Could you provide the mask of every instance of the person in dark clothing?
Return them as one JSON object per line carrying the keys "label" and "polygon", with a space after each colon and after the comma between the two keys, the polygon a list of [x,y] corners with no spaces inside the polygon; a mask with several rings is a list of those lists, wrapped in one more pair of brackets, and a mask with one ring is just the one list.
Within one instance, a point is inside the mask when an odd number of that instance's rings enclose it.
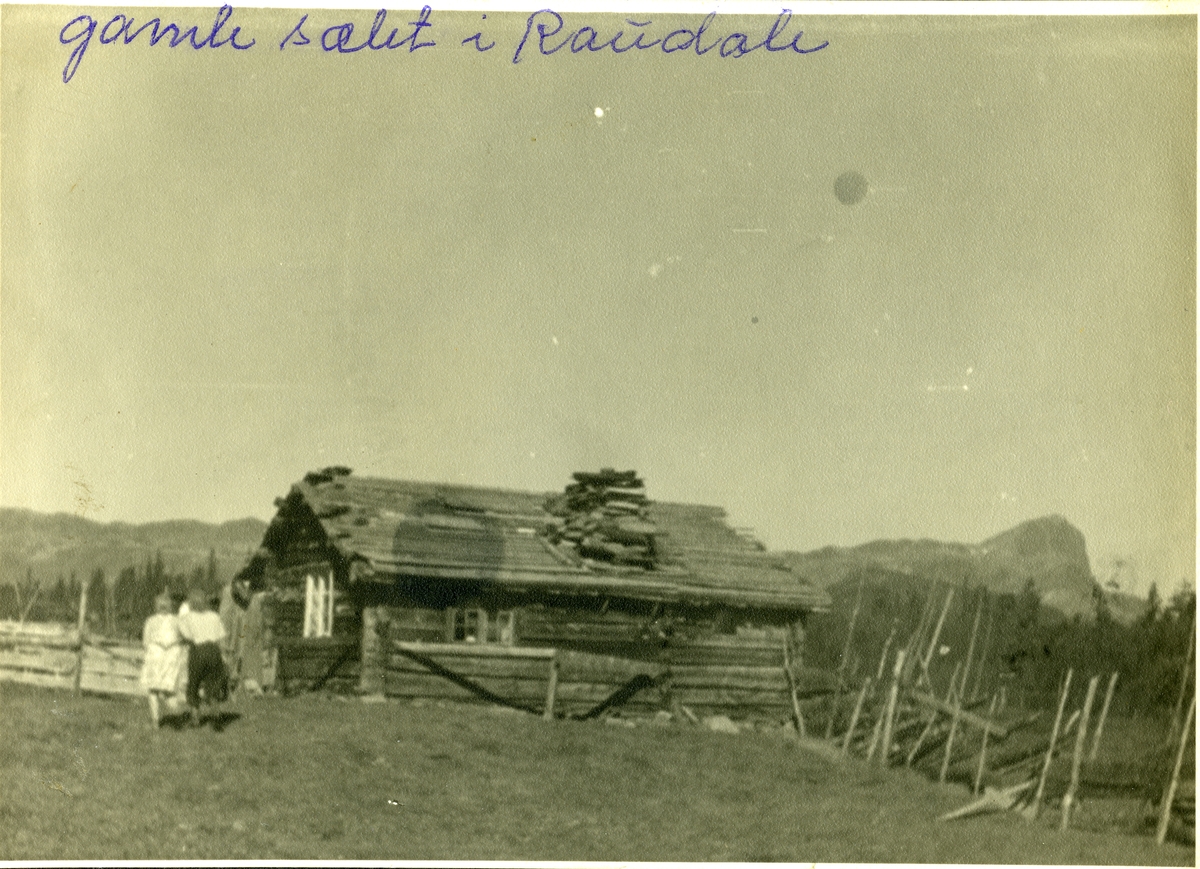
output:
{"label": "person in dark clothing", "polygon": [[213,611],[207,597],[201,593],[195,591],[188,599],[188,611],[179,617],[179,631],[191,645],[188,657],[188,673],[187,702],[191,712],[193,724],[200,724],[201,703],[212,704],[224,702],[228,697],[228,675],[222,655],[221,644],[225,637],[225,630],[218,614]]}

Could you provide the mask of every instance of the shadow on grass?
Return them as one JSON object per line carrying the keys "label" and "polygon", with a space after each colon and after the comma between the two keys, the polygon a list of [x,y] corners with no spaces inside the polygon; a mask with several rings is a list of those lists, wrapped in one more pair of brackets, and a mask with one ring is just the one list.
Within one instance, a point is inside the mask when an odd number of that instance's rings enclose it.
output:
{"label": "shadow on grass", "polygon": [[[223,732],[227,727],[241,718],[241,713],[226,711],[222,711],[214,714],[201,715],[199,722],[195,727],[208,725],[217,733]],[[190,713],[184,713],[167,716],[163,716],[160,723],[161,727],[179,731],[194,729]]]}

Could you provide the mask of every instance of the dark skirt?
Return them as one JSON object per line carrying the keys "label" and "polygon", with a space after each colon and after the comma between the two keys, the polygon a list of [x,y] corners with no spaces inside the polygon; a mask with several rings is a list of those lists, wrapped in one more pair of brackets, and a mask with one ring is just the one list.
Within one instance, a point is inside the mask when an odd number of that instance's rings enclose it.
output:
{"label": "dark skirt", "polygon": [[196,644],[191,648],[188,659],[188,678],[187,701],[190,706],[199,708],[201,692],[208,703],[224,702],[228,696],[228,676],[223,660],[219,644],[214,642]]}

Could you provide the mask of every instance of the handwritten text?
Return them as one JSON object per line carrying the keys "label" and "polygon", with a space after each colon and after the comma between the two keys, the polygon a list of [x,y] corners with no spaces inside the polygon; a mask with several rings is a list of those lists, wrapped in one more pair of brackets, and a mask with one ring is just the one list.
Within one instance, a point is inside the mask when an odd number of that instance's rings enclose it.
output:
{"label": "handwritten text", "polygon": [[[528,16],[519,37],[510,43],[512,65],[528,58],[606,53],[617,56],[654,50],[666,55],[739,59],[760,51],[788,56],[808,55],[829,47],[828,40],[801,44],[805,33],[800,28],[789,34],[793,12],[784,8],[766,30],[755,34],[716,26],[717,12],[709,13],[691,27],[671,29],[655,27],[651,19],[626,18],[619,27],[606,29],[574,18],[570,23],[559,13],[546,7]],[[406,54],[441,45],[473,48],[476,55],[490,52],[499,42],[481,29],[463,39],[461,32],[445,38],[446,25],[436,28],[431,7],[426,5],[402,27],[388,27],[388,11],[380,8],[370,26],[345,20],[320,26],[312,23],[307,12],[287,32],[281,30],[265,44],[278,44],[278,51],[319,50],[332,55],[354,54],[366,49],[370,51],[407,49]],[[222,4],[206,33],[198,24],[187,26],[155,17],[139,22],[132,15],[117,13],[104,22],[84,13],[70,20],[59,32],[59,42],[70,49],[62,74],[63,83],[71,82],[94,38],[102,45],[131,46],[137,43],[154,47],[165,41],[169,48],[250,50],[259,43],[232,24],[233,6]]]}

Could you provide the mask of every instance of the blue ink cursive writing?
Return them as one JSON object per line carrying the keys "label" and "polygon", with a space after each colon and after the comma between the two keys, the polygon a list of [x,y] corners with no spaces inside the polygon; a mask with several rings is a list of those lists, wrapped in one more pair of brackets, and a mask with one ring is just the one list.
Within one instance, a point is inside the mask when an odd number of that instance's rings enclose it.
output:
{"label": "blue ink cursive writing", "polygon": [[[472,36],[462,40],[460,44],[463,45],[473,42],[477,51],[484,52],[489,50],[497,44],[493,41],[486,45],[482,45],[481,41],[483,37],[482,30]],[[482,19],[486,20],[487,16],[483,13]]]}
{"label": "blue ink cursive writing", "polygon": [[321,46],[326,52],[351,53],[367,48],[374,50],[401,48],[407,45],[410,53],[418,49],[437,45],[434,41],[420,41],[421,30],[433,26],[429,19],[432,11],[430,6],[426,5],[421,10],[416,21],[407,22],[414,30],[398,42],[394,42],[399,29],[393,28],[386,41],[380,44],[375,41],[383,26],[387,13],[385,9],[379,10],[366,39],[356,47],[351,45],[354,27],[353,23],[348,22],[328,28],[322,33]]}
{"label": "blue ink cursive writing", "polygon": [[[542,9],[528,16],[524,33],[514,52],[512,64],[519,63],[532,35],[536,32],[536,51],[544,56],[550,56],[566,48],[572,54],[609,50],[619,55],[634,49],[643,50],[659,47],[666,54],[690,50],[703,57],[715,48],[721,58],[739,58],[763,48],[770,52],[790,51],[801,55],[813,53],[827,47],[828,41],[809,47],[801,47],[802,30],[788,41],[782,37],[793,15],[787,8],[781,11],[762,40],[752,45],[748,34],[737,32],[729,33],[723,37],[717,36],[705,44],[705,35],[713,23],[717,13],[709,13],[695,29],[677,29],[660,38],[644,41],[644,31],[631,38],[621,29],[606,40],[601,39],[599,31],[591,26],[583,26],[562,35],[566,26],[563,17],[551,9]],[[626,24],[636,28],[647,28],[652,22],[626,19]]]}
{"label": "blue ink cursive writing", "polygon": [[[760,39],[741,31],[717,32],[717,12],[710,12],[693,27],[680,28],[657,34],[650,30],[653,21],[628,18],[613,32],[604,32],[589,24],[570,28],[562,15],[547,7],[529,15],[512,57],[513,65],[530,55],[551,56],[564,51],[568,54],[611,52],[616,55],[656,49],[667,55],[718,56],[722,58],[742,58],[764,48],[767,52],[806,55],[825,49],[830,42],[802,46],[803,30],[787,35],[793,12],[783,8]],[[59,42],[71,50],[62,73],[63,84],[71,82],[95,36],[102,45],[131,45],[148,32],[143,42],[153,47],[165,40],[170,48],[188,46],[195,50],[227,47],[244,52],[257,44],[254,39],[241,36],[242,27],[230,25],[234,7],[222,4],[209,31],[202,35],[198,25],[187,27],[155,17],[138,24],[131,15],[115,14],[101,26],[99,21],[86,13],[73,18],[59,32]],[[432,8],[425,4],[406,28],[387,28],[388,11],[380,8],[365,35],[350,20],[320,29],[309,23],[310,14],[304,14],[279,43],[279,50],[316,44],[326,53],[341,54],[407,48],[408,53],[438,45],[432,37]],[[458,43],[479,53],[485,53],[497,46],[496,40],[486,40],[482,29]]]}
{"label": "blue ink cursive writing", "polygon": [[[235,26],[225,38],[219,38],[220,32],[233,13],[232,6],[223,5],[219,10],[212,28],[206,36],[198,39],[198,27],[194,25],[182,31],[179,25],[173,22],[163,25],[159,18],[153,18],[134,29],[134,18],[121,14],[114,15],[100,30],[99,41],[103,44],[111,44],[119,40],[125,45],[131,45],[145,30],[150,29],[149,43],[153,47],[166,38],[171,49],[187,43],[196,51],[207,47],[215,49],[227,45],[237,50],[247,50],[255,44],[255,39],[239,44],[238,39],[241,28]],[[62,80],[66,84],[72,79],[96,31],[98,22],[89,15],[80,15],[69,22],[60,30],[59,39],[61,44],[74,47],[63,70]]]}
{"label": "blue ink cursive writing", "polygon": [[[379,9],[367,37],[359,45],[352,45],[354,25],[351,21],[326,28],[321,36],[320,45],[325,52],[354,53],[366,48],[372,50],[395,49],[407,46],[410,52],[436,45],[433,41],[420,41],[420,33],[424,28],[433,27],[429,19],[433,10],[427,5],[422,8],[416,21],[408,22],[413,31],[397,42],[398,28],[393,28],[385,41],[378,43],[377,38],[382,31],[387,17],[387,9]],[[279,45],[281,51],[289,45],[302,46],[310,44],[310,40],[303,32],[303,27],[309,16],[305,14]]]}

